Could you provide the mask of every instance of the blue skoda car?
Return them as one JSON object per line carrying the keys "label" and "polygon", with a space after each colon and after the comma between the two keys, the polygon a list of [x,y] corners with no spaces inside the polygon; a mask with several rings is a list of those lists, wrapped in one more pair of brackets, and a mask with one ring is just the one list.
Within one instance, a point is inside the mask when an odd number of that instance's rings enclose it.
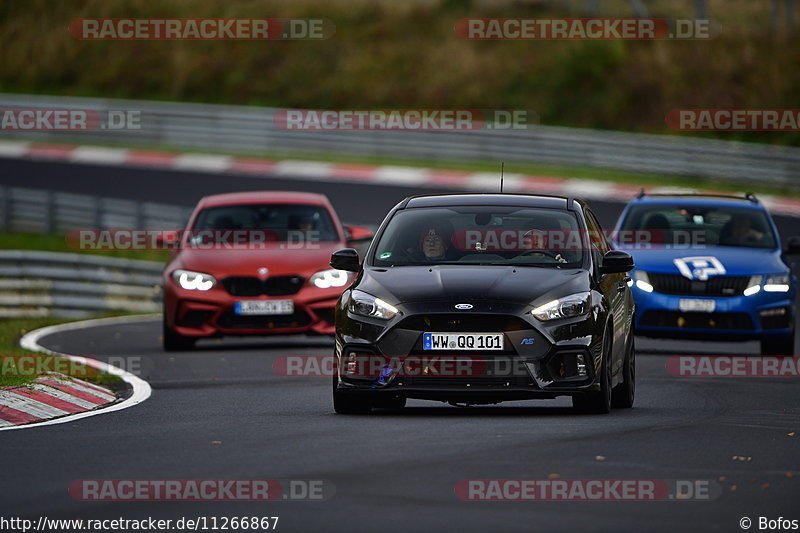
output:
{"label": "blue skoda car", "polygon": [[762,355],[792,355],[794,346],[795,301],[798,281],[790,269],[786,255],[800,253],[800,237],[791,237],[784,251],[776,227],[764,206],[751,194],[741,197],[686,195],[647,195],[643,192],[626,206],[618,221],[614,237],[616,247],[633,255],[636,267],[629,280],[636,304],[635,325],[637,333],[644,336],[701,339],[760,340]]}

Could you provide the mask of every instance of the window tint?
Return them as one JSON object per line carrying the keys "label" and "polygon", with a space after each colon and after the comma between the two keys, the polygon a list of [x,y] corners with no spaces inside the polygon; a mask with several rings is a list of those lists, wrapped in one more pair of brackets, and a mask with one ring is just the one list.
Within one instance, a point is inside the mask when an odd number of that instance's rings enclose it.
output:
{"label": "window tint", "polygon": [[373,263],[378,266],[395,266],[419,264],[499,264],[563,268],[580,266],[583,259],[583,247],[576,217],[572,212],[557,209],[477,206],[461,206],[444,208],[417,208],[397,211],[391,220],[375,248]]}

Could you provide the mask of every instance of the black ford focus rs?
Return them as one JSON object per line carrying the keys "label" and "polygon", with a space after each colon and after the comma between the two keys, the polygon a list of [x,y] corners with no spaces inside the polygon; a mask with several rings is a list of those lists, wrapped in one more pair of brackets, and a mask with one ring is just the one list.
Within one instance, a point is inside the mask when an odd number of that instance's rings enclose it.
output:
{"label": "black ford focus rs", "polygon": [[584,412],[607,413],[614,407],[632,407],[634,400],[635,356],[632,320],[634,309],[627,272],[635,266],[630,254],[611,249],[593,213],[584,201],[563,197],[510,194],[450,194],[406,198],[386,216],[361,264],[356,250],[344,249],[333,253],[331,267],[358,273],[354,283],[343,292],[336,309],[334,407],[338,414],[368,413],[372,408],[402,408],[408,398],[444,401],[456,405],[492,404],[504,401],[571,396],[574,407]]}

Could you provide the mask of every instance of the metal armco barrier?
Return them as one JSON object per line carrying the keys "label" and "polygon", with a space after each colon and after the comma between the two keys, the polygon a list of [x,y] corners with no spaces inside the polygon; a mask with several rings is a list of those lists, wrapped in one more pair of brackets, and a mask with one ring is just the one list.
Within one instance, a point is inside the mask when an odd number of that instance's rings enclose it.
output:
{"label": "metal armco barrier", "polygon": [[265,153],[405,157],[448,161],[469,160],[484,160],[583,165],[601,168],[723,179],[745,184],[757,181],[772,185],[797,186],[800,175],[800,148],[764,144],[721,141],[683,135],[655,135],[547,126],[532,126],[524,130],[490,129],[466,131],[287,131],[274,126],[273,117],[277,109],[269,108],[185,103],[0,94],[0,108],[90,109],[103,113],[110,111],[135,111],[140,113],[141,129],[41,132],[2,132],[0,137],[76,143],[98,143],[127,146],[157,146],[173,148]]}
{"label": "metal armco barrier", "polygon": [[43,317],[47,316],[79,318],[110,312],[155,312],[161,310],[161,275],[163,263],[81,254],[11,250],[0,250],[0,318],[21,317]]}

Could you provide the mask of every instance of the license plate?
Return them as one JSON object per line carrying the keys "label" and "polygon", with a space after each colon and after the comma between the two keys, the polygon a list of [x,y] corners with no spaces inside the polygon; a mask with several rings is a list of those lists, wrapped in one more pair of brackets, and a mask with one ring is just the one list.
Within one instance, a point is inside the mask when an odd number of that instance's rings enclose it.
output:
{"label": "license plate", "polygon": [[716,302],[715,300],[703,299],[680,299],[679,306],[680,311],[685,312],[701,312],[710,313],[714,311]]}
{"label": "license plate", "polygon": [[240,315],[291,315],[294,311],[293,300],[254,300],[252,301],[240,301],[236,302],[234,309],[235,314]]}
{"label": "license plate", "polygon": [[503,350],[504,346],[504,338],[503,334],[495,333],[460,333],[456,334],[452,333],[447,333],[427,332],[423,334],[423,350]]}

